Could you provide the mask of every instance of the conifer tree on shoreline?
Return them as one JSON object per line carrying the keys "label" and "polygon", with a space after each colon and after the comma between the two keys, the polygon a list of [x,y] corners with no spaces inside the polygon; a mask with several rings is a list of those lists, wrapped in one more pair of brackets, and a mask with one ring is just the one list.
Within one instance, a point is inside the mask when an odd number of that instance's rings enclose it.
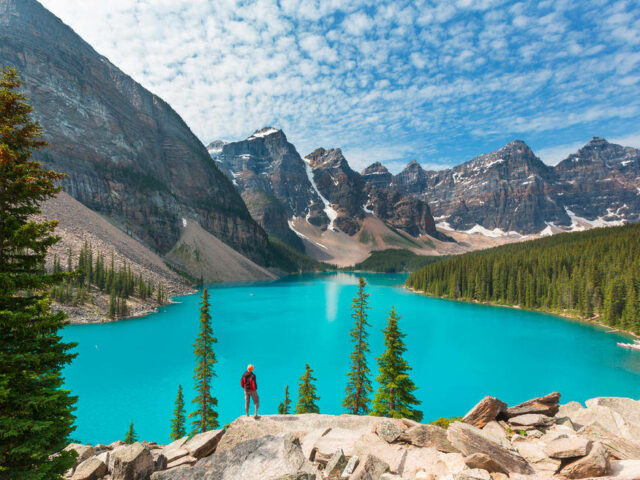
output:
{"label": "conifer tree on shoreline", "polygon": [[296,414],[313,413],[319,413],[319,408],[315,402],[320,399],[316,394],[316,388],[313,382],[317,380],[313,375],[313,371],[307,362],[305,366],[305,372],[300,379],[299,383],[298,400],[295,412]]}
{"label": "conifer tree on shoreline", "polygon": [[286,385],[285,388],[285,396],[283,402],[280,403],[278,407],[278,413],[281,415],[286,415],[290,413],[291,400],[289,396],[288,389],[288,385]]}
{"label": "conifer tree on shoreline", "polygon": [[196,367],[194,372],[197,394],[193,401],[197,408],[188,417],[193,418],[192,425],[192,434],[201,433],[218,427],[218,414],[215,408],[217,404],[217,399],[211,396],[211,380],[216,375],[214,367],[217,362],[213,346],[217,341],[213,334],[211,322],[210,308],[208,290],[204,288],[200,313],[200,329],[194,345],[194,352],[196,359]]}
{"label": "conifer tree on shoreline", "polygon": [[131,422],[128,429],[126,434],[124,440],[123,440],[125,444],[131,444],[135,443],[138,439],[138,438],[137,434],[134,429],[134,424],[132,420]]}
{"label": "conifer tree on shoreline", "polygon": [[385,351],[377,360],[379,367],[379,374],[376,379],[379,385],[375,395],[371,415],[398,418],[406,418],[420,422],[423,416],[422,412],[414,407],[420,403],[412,393],[418,389],[408,375],[411,368],[403,357],[406,348],[403,339],[406,335],[401,332],[398,325],[399,317],[396,312],[394,306],[389,313],[387,327],[383,330],[384,336]]}
{"label": "conifer tree on shoreline", "polygon": [[179,385],[178,392],[175,402],[174,415],[171,421],[171,425],[170,438],[174,440],[180,439],[186,435],[185,418],[186,414],[185,409],[183,393],[181,385]]}
{"label": "conifer tree on shoreline", "polygon": [[367,321],[368,300],[369,294],[365,293],[366,282],[363,277],[359,277],[358,293],[357,297],[353,299],[351,316],[354,321],[354,326],[350,333],[351,338],[354,345],[352,354],[350,355],[351,367],[347,374],[348,380],[345,390],[346,395],[342,403],[343,407],[354,415],[368,414],[370,401],[369,395],[372,391],[371,382],[369,378],[370,371],[367,364],[366,355],[369,351],[367,339],[368,335],[366,328],[370,325]]}
{"label": "conifer tree on shoreline", "polygon": [[59,331],[66,323],[64,312],[52,312],[46,291],[60,282],[66,275],[60,272],[48,274],[44,270],[46,251],[60,239],[54,234],[55,221],[38,222],[32,217],[40,212],[39,204],[59,193],[58,183],[65,175],[43,169],[40,164],[31,159],[32,151],[47,145],[40,139],[41,127],[30,118],[33,111],[19,91],[21,82],[15,69],[0,70],[0,478],[6,475],[18,480],[61,477],[74,463],[74,454],[63,451],[73,430],[75,397],[63,388],[62,370],[76,355],[69,352],[76,344],[62,343]]}

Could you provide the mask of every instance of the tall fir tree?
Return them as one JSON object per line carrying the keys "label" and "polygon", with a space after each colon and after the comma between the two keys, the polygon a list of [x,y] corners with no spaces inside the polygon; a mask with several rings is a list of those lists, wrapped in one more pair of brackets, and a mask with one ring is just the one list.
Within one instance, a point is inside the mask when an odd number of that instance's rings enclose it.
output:
{"label": "tall fir tree", "polygon": [[196,367],[194,373],[197,395],[192,402],[197,406],[196,410],[189,414],[189,418],[193,418],[192,429],[193,434],[204,432],[218,427],[218,414],[215,408],[217,404],[217,399],[211,395],[211,386],[212,378],[216,375],[214,367],[217,362],[213,347],[217,340],[213,334],[211,322],[210,308],[208,290],[204,288],[200,313],[200,329],[194,345],[194,352],[196,359]]}
{"label": "tall fir tree", "polygon": [[21,82],[15,69],[0,70],[0,477],[7,476],[16,480],[60,478],[74,463],[74,455],[68,452],[53,456],[65,447],[73,430],[75,397],[63,388],[62,368],[76,355],[69,352],[75,344],[62,343],[59,331],[66,323],[63,312],[52,312],[45,292],[64,278],[63,273],[46,274],[44,267],[47,250],[60,239],[54,235],[55,221],[39,222],[32,217],[40,212],[40,203],[54,196],[61,189],[56,185],[65,175],[43,169],[40,164],[31,159],[32,151],[47,145],[40,139],[41,127],[31,119],[32,109],[19,91]]}
{"label": "tall fir tree", "polygon": [[351,316],[354,321],[354,325],[350,333],[351,340],[353,344],[353,351],[350,357],[351,361],[350,370],[347,374],[348,380],[345,391],[346,395],[342,403],[343,407],[353,414],[360,415],[369,413],[370,395],[372,390],[370,378],[370,372],[367,362],[366,355],[369,351],[367,339],[368,335],[367,330],[369,324],[367,320],[368,300],[369,294],[365,292],[366,284],[364,278],[360,276],[357,297],[353,299]]}
{"label": "tall fir tree", "polygon": [[296,414],[313,413],[319,413],[319,408],[315,402],[320,399],[316,394],[316,388],[313,382],[317,380],[317,379],[313,377],[313,371],[307,363],[305,366],[305,372],[299,381],[298,400],[295,412]]}
{"label": "tall fir tree", "polygon": [[136,431],[135,433],[134,424],[132,420],[131,422],[123,440],[125,444],[132,444],[136,442],[137,442],[138,438]]}
{"label": "tall fir tree", "polygon": [[290,413],[291,399],[290,400],[288,389],[288,385],[286,385],[285,388],[285,393],[284,400],[279,404],[278,409],[278,413],[281,415],[286,415]]}
{"label": "tall fir tree", "polygon": [[423,416],[422,412],[415,408],[420,402],[413,394],[418,389],[409,377],[410,367],[403,356],[406,349],[403,339],[406,335],[401,332],[398,323],[399,317],[396,312],[394,306],[389,313],[387,327],[383,330],[385,350],[377,360],[379,367],[379,374],[376,379],[379,385],[375,395],[371,415],[398,418],[406,418],[420,422]]}
{"label": "tall fir tree", "polygon": [[180,439],[186,435],[186,429],[185,425],[186,415],[184,402],[183,393],[181,385],[179,385],[178,392],[175,402],[175,406],[173,416],[171,422],[170,439],[175,440]]}

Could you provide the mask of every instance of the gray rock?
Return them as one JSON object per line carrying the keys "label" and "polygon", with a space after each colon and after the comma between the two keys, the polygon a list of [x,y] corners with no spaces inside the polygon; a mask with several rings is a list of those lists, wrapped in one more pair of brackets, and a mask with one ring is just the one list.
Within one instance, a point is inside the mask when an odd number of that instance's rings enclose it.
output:
{"label": "gray rock", "polygon": [[166,456],[162,452],[162,451],[158,449],[153,449],[155,450],[151,450],[153,461],[154,467],[154,471],[166,470],[168,464],[168,460]]}
{"label": "gray rock", "polygon": [[630,398],[614,397],[599,397],[585,401],[588,409],[595,406],[607,407],[619,414],[626,422],[633,424],[640,425],[640,402]]}
{"label": "gray rock", "polygon": [[621,437],[611,432],[603,427],[597,421],[579,430],[578,434],[595,442],[600,442],[608,451],[612,458],[620,460],[627,460],[640,459],[640,443],[626,438]]}
{"label": "gray rock", "polygon": [[418,447],[432,447],[442,452],[449,453],[458,452],[448,439],[446,430],[438,426],[426,424],[428,425],[420,425],[412,427],[403,432],[400,438],[403,441]]}
{"label": "gray rock", "polygon": [[470,469],[453,475],[454,480],[491,480],[491,475],[486,470],[480,469]]}
{"label": "gray rock", "polygon": [[353,473],[357,467],[359,463],[359,459],[360,460],[358,456],[352,456],[348,461],[346,466],[342,473],[341,477],[344,478],[349,478]]}
{"label": "gray rock", "polygon": [[384,420],[376,427],[376,433],[380,438],[388,443],[392,443],[396,441],[402,436],[403,430],[399,427],[393,422],[388,420]]}
{"label": "gray rock", "polygon": [[522,415],[516,416],[509,419],[509,423],[516,426],[532,427],[553,425],[553,419],[548,416],[540,414],[524,414]]}
{"label": "gray rock", "polygon": [[383,474],[389,471],[389,466],[387,463],[372,455],[365,455],[360,461],[353,473],[349,478],[349,480],[379,480],[382,475]]}
{"label": "gray rock", "polygon": [[325,477],[330,479],[339,478],[347,465],[347,460],[343,453],[342,449],[338,449],[334,454],[329,460],[325,467],[324,472]]}
{"label": "gray rock", "polygon": [[533,468],[537,474],[548,475],[554,475],[560,468],[562,464],[561,460],[548,457],[544,450],[544,444],[540,442],[534,442],[528,441],[525,437],[521,441],[514,443],[514,445],[519,453]]}
{"label": "gray rock", "polygon": [[95,449],[90,445],[84,445],[75,443],[71,443],[64,448],[64,451],[75,451],[77,455],[75,463],[76,466],[90,457],[94,455]]}
{"label": "gray rock", "polygon": [[494,440],[492,436],[473,426],[462,422],[456,422],[449,426],[447,433],[448,438],[455,448],[467,456],[476,453],[484,453],[492,458],[506,471],[524,474],[532,474],[533,470],[526,460],[516,453],[505,448],[500,444]]}
{"label": "gray rock", "polygon": [[213,453],[225,432],[225,428],[220,430],[213,430],[201,433],[196,435],[186,442],[183,447],[185,449],[195,458],[202,458]]}
{"label": "gray rock", "polygon": [[481,469],[485,470],[489,472],[498,472],[507,473],[502,466],[488,455],[483,453],[474,453],[463,458],[465,463],[470,469]]}
{"label": "gray rock", "polygon": [[610,466],[609,455],[606,448],[598,442],[594,443],[587,456],[581,458],[564,466],[559,473],[567,478],[574,479],[580,479],[585,478],[607,476],[610,472]]}
{"label": "gray rock", "polygon": [[555,416],[559,409],[558,403],[561,396],[559,392],[554,392],[545,396],[529,400],[518,405],[508,408],[506,413],[509,418],[515,417],[527,414],[540,414],[550,416]]}
{"label": "gray rock", "polygon": [[586,456],[592,445],[591,441],[585,438],[579,437],[568,437],[564,438],[559,438],[549,443],[545,448],[545,453],[550,457],[558,459],[563,459],[581,457]]}
{"label": "gray rock", "polygon": [[151,475],[150,480],[193,480],[193,472],[192,467],[185,465],[186,466],[181,466],[162,471],[155,472]]}
{"label": "gray rock", "polygon": [[558,418],[562,418],[567,416],[568,414],[586,408],[578,402],[574,401],[571,401],[567,403],[559,406],[559,409],[555,416]]}
{"label": "gray rock", "polygon": [[316,474],[307,473],[303,472],[299,472],[301,473],[290,474],[279,477],[273,480],[316,480],[317,476]]}
{"label": "gray rock", "polygon": [[479,428],[483,428],[488,423],[493,421],[501,414],[505,412],[507,408],[507,404],[494,397],[488,396],[485,397],[477,404],[463,417],[462,421]]}
{"label": "gray rock", "polygon": [[70,480],[96,480],[101,478],[107,474],[107,465],[101,460],[96,457],[92,457],[85,460],[77,466]]}
{"label": "gray rock", "polygon": [[186,455],[186,456],[181,457],[167,464],[166,468],[168,469],[177,467],[185,465],[194,465],[198,460],[198,459],[190,455]]}
{"label": "gray rock", "polygon": [[236,444],[233,448],[224,450],[219,449],[212,455],[198,461],[196,465],[191,467],[193,478],[201,478],[206,475],[207,480],[218,480],[234,478],[243,479],[268,479],[293,474],[305,473],[316,474],[318,470],[305,458],[297,438],[290,434],[280,434],[278,435],[267,435]]}
{"label": "gray rock", "polygon": [[140,443],[133,443],[135,444],[125,446],[113,451],[111,456],[112,468],[112,480],[146,480],[154,470],[154,464],[151,452]]}

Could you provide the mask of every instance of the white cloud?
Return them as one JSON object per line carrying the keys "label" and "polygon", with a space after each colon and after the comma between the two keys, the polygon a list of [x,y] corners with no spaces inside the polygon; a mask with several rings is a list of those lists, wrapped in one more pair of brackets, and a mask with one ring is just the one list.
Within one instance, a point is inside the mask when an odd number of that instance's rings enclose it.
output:
{"label": "white cloud", "polygon": [[108,0],[40,0],[103,55],[150,90],[167,100],[203,141],[243,138],[265,124],[279,124],[303,153],[320,145],[344,147],[359,168],[376,160],[404,163],[413,158],[426,163],[431,157],[460,162],[469,158],[451,158],[451,141],[478,146],[467,150],[482,151],[497,136],[537,137],[563,131],[566,141],[539,142],[548,162],[555,161],[565,147],[583,143],[584,131],[601,136],[619,136],[640,119],[640,96],[636,95],[640,74],[640,8],[632,2],[613,3],[608,0],[561,1],[461,0],[446,3],[423,0],[352,0]]}

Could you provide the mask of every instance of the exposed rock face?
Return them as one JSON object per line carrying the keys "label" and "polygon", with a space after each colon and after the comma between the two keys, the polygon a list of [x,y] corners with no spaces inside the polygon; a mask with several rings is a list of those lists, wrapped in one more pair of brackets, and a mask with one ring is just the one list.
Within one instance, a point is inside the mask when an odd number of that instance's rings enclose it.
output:
{"label": "exposed rock face", "polygon": [[[109,479],[194,480],[236,480],[252,479],[277,480],[363,479],[372,480],[464,479],[487,480],[562,478],[589,478],[607,476],[612,479],[627,480],[640,478],[640,451],[633,449],[634,442],[619,435],[634,435],[630,425],[636,425],[639,402],[629,399],[599,398],[588,401],[586,409],[575,405],[563,406],[558,410],[562,414],[593,410],[589,419],[601,417],[616,408],[621,431],[613,433],[594,422],[577,432],[561,421],[568,417],[555,417],[542,413],[523,413],[543,416],[551,420],[537,423],[523,435],[512,434],[519,427],[507,418],[500,400],[489,397],[482,400],[479,405],[499,405],[500,419],[488,422],[482,430],[463,422],[455,422],[446,430],[431,424],[422,424],[406,419],[387,419],[369,416],[304,414],[300,415],[267,415],[258,421],[241,417],[232,422],[227,430],[211,431],[194,436],[181,438],[166,446],[145,442],[125,446],[121,442],[93,447],[73,444],[68,447],[84,454],[86,460],[66,475],[70,480]],[[560,395],[556,393],[525,402],[515,407],[529,409],[547,405]],[[624,452],[625,457],[618,456],[614,452]]]}
{"label": "exposed rock face", "polygon": [[124,230],[161,253],[168,251],[179,238],[182,217],[194,218],[207,230],[236,249],[263,263],[268,244],[266,234],[254,221],[231,183],[212,162],[205,148],[175,111],[161,99],[145,89],[96,52],[68,27],[34,0],[1,0],[0,5],[0,65],[16,66],[24,82],[24,90],[45,133],[49,146],[36,153],[35,158],[49,167],[68,174],[64,182],[64,190],[93,210],[108,216]]}
{"label": "exposed rock face", "polygon": [[556,391],[545,396],[533,399],[507,409],[507,416],[510,418],[528,414],[539,414],[547,416],[554,416],[559,410],[559,400],[562,395]]}
{"label": "exposed rock face", "polygon": [[427,199],[434,215],[447,223],[451,229],[464,231],[479,225],[489,230],[499,229],[496,235],[512,231],[522,234],[538,233],[550,228],[550,233],[564,229],[576,230],[607,224],[619,224],[625,221],[640,222],[640,150],[609,143],[602,138],[594,137],[587,145],[554,167],[547,166],[537,158],[524,142],[517,140],[494,152],[481,155],[461,165],[440,171],[425,171],[415,160],[393,178],[392,183],[405,193]]}
{"label": "exposed rock face", "polygon": [[379,188],[389,187],[393,179],[393,176],[386,167],[385,167],[379,162],[375,162],[361,171],[362,177],[366,183],[374,187]]}
{"label": "exposed rock face", "polygon": [[290,221],[296,218],[303,218],[311,224],[324,229],[338,230],[352,236],[358,232],[367,213],[372,213],[390,226],[404,231],[415,237],[424,234],[437,235],[435,224],[428,205],[421,199],[403,194],[397,189],[389,187],[392,176],[379,162],[365,170],[362,175],[352,170],[340,149],[330,149],[318,148],[303,159],[281,130],[269,127],[257,131],[246,140],[228,143],[217,141],[208,146],[212,158],[228,176],[241,194],[253,216],[268,232],[282,239],[294,247],[301,249],[300,240],[290,228]]}
{"label": "exposed rock face", "polygon": [[494,421],[497,417],[506,411],[507,405],[503,402],[494,397],[488,396],[484,398],[477,404],[463,417],[462,421],[479,428],[482,428],[490,422]]}
{"label": "exposed rock face", "polygon": [[208,147],[213,159],[231,179],[245,201],[253,217],[270,233],[278,237],[295,247],[301,249],[300,239],[289,229],[288,219],[294,216],[299,217],[309,214],[318,224],[327,225],[329,220],[324,213],[322,201],[310,183],[304,162],[295,148],[287,139],[282,131],[271,127],[267,127],[257,131],[245,140],[231,143],[215,142]]}
{"label": "exposed rock face", "polygon": [[633,222],[640,221],[640,197],[638,189],[640,185],[640,150],[609,143],[603,138],[595,137],[580,150],[559,163],[555,168],[558,178],[558,184],[553,199],[578,216],[593,220],[600,217],[604,220],[614,221],[623,219]]}

